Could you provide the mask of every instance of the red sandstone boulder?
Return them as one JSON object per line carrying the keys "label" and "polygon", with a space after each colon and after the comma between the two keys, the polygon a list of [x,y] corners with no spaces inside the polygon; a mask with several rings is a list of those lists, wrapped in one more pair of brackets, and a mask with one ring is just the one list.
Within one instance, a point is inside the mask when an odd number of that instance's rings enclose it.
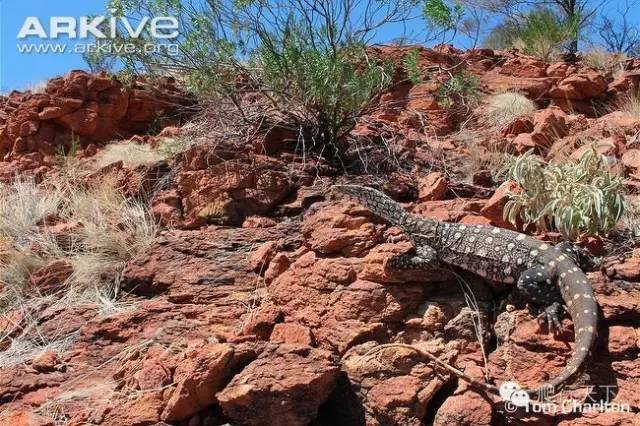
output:
{"label": "red sandstone boulder", "polygon": [[275,326],[269,340],[273,343],[283,343],[295,345],[309,346],[313,346],[314,340],[311,331],[308,327],[291,323],[281,323],[275,325]]}
{"label": "red sandstone boulder", "polygon": [[440,173],[434,172],[418,180],[418,190],[419,192],[418,197],[420,201],[425,201],[442,200],[447,192],[448,190],[448,185],[444,176]]}
{"label": "red sandstone boulder", "polygon": [[560,98],[572,100],[593,100],[601,98],[605,95],[607,87],[607,82],[604,76],[598,73],[580,73],[568,76],[559,82],[556,87],[549,91],[549,96],[553,98]]}
{"label": "red sandstone boulder", "polygon": [[507,60],[500,68],[499,73],[502,74],[516,77],[531,78],[538,78],[546,76],[545,70],[546,66],[544,62],[531,57],[515,57]]}
{"label": "red sandstone boulder", "polygon": [[512,181],[507,181],[500,186],[489,200],[488,199],[480,211],[482,215],[496,225],[510,229],[512,229],[513,225],[504,219],[504,208],[508,200],[510,199],[509,194],[512,193],[517,193],[520,189],[516,182]]}
{"label": "red sandstone boulder", "polygon": [[73,266],[69,261],[60,259],[53,261],[38,269],[31,273],[29,277],[29,286],[36,291],[38,291],[43,294],[50,294],[55,292],[61,290],[61,287],[73,272]]}
{"label": "red sandstone boulder", "polygon": [[203,346],[192,347],[187,350],[185,358],[177,367],[173,375],[173,381],[176,385],[172,391],[161,416],[164,421],[173,422],[189,418],[202,409],[216,402],[215,394],[224,387],[226,377],[230,374],[229,368],[234,352],[232,348],[224,344],[208,344]]}
{"label": "red sandstone boulder", "polygon": [[324,403],[335,386],[338,378],[339,369],[329,352],[298,345],[283,344],[279,346],[269,346],[262,355],[250,364],[227,385],[224,390],[216,395],[225,414],[235,422],[246,425],[285,426],[307,425],[316,418],[318,407]]}

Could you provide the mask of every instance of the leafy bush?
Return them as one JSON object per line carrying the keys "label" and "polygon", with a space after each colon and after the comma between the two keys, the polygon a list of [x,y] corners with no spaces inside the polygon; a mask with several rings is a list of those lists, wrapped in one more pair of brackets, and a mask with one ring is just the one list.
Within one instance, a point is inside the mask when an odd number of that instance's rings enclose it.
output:
{"label": "leafy bush", "polygon": [[[438,32],[435,37],[440,43],[450,42],[456,35],[458,27],[464,16],[464,9],[461,3],[456,2],[452,5],[448,5],[444,0],[424,0],[423,13],[428,25]],[[447,38],[447,33],[450,36]]]}
{"label": "leafy bush", "polygon": [[559,54],[568,49],[571,43],[576,39],[581,19],[577,16],[569,19],[563,19],[551,10],[547,9],[541,9],[528,13],[523,19],[516,21],[509,21],[494,28],[485,41],[485,45],[497,48],[518,48],[526,53],[547,61],[551,59],[554,55]]}
{"label": "leafy bush", "polygon": [[413,84],[419,84],[423,82],[423,77],[422,72],[419,65],[420,51],[417,49],[412,49],[403,59],[403,67],[406,74],[409,80]]}
{"label": "leafy bush", "polygon": [[607,170],[604,158],[593,149],[585,153],[579,162],[556,165],[550,164],[546,165],[538,158],[529,153],[519,157],[509,171],[509,177],[517,183],[523,192],[516,194],[510,194],[510,199],[505,206],[504,217],[515,224],[518,219],[524,220],[525,225],[534,223],[542,230],[556,229],[566,237],[574,240],[581,234],[592,234],[606,233],[612,230],[623,216],[627,208],[627,197],[623,179]]}
{"label": "leafy bush", "polygon": [[493,127],[502,128],[510,124],[517,118],[525,114],[530,113],[536,110],[535,104],[525,96],[518,93],[510,92],[498,94],[492,96],[487,107],[485,118],[486,122]]}
{"label": "leafy bush", "polygon": [[449,108],[455,105],[461,105],[468,108],[477,101],[478,97],[479,80],[478,77],[464,70],[461,70],[451,76],[449,80],[442,83],[438,91],[437,98],[440,105],[445,108]]}
{"label": "leafy bush", "polygon": [[[144,49],[116,55],[119,62],[129,71],[150,74],[176,74],[186,81],[189,89],[198,96],[215,100],[216,104],[229,101],[238,111],[248,128],[259,126],[266,114],[279,125],[294,128],[300,135],[305,149],[315,149],[327,156],[335,155],[341,138],[356,124],[354,119],[373,97],[386,87],[390,79],[383,65],[367,57],[364,47],[384,25],[405,21],[415,15],[418,0],[382,1],[320,0],[312,3],[284,0],[195,0],[188,2],[177,0],[110,0],[109,8],[117,16],[126,16],[135,22],[146,16],[177,16],[180,22],[180,34],[169,43],[178,49],[168,53],[159,48],[148,54]],[[246,92],[258,93],[260,105],[266,105],[261,115],[254,110],[256,104],[245,102]],[[137,39],[123,38],[112,42],[142,45],[153,41],[147,33]],[[102,58],[93,58],[97,65],[105,62]]]}
{"label": "leafy bush", "polygon": [[[357,46],[347,47],[337,50],[322,50],[309,48],[295,35],[283,44],[282,50],[264,47],[258,50],[258,63],[262,72],[262,81],[278,105],[291,105],[288,109],[289,117],[310,137],[311,143],[307,148],[311,150],[315,148],[324,149],[328,148],[335,149],[335,145],[355,124],[355,119],[374,96],[387,87],[390,82],[390,70],[368,59],[363,49]],[[294,104],[302,105],[302,110],[295,110]],[[330,156],[332,152],[324,152]]]}

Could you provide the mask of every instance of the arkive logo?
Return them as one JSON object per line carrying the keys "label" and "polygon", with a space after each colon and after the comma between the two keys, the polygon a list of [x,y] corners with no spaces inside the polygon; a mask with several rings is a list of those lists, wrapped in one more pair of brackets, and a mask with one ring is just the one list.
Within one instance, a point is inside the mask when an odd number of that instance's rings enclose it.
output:
{"label": "arkive logo", "polygon": [[50,17],[47,26],[36,16],[29,16],[25,20],[17,36],[18,39],[24,39],[28,37],[36,37],[42,39],[55,39],[64,35],[72,39],[84,39],[91,36],[97,39],[114,39],[124,32],[131,38],[137,39],[146,31],[152,38],[162,40],[175,39],[179,34],[179,23],[177,18],[168,16],[154,17],[145,17],[134,23],[126,17],[108,17],[104,16],[90,17]]}

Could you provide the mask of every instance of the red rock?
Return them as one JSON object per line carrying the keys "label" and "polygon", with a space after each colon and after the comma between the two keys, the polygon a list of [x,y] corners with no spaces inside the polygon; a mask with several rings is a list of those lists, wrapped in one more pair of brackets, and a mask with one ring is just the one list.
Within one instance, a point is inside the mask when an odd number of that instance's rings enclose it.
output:
{"label": "red rock", "polygon": [[501,129],[501,134],[504,138],[510,135],[516,136],[524,133],[531,133],[534,129],[534,124],[531,118],[527,117],[517,117],[513,122]]}
{"label": "red rock", "polygon": [[466,215],[458,222],[462,224],[473,225],[493,225],[493,222],[489,219],[483,216],[475,215]]}
{"label": "red rock", "polygon": [[428,201],[417,204],[411,209],[413,213],[429,218],[442,221],[452,222],[456,222],[470,213],[478,213],[484,204],[484,200],[464,199],[459,199],[436,201]]}
{"label": "red rock", "polygon": [[493,424],[493,411],[491,402],[484,396],[473,391],[467,390],[467,391],[448,397],[438,410],[434,422],[434,426],[475,426],[486,425],[488,426]]}
{"label": "red rock", "polygon": [[92,92],[101,92],[117,84],[112,79],[105,75],[92,75],[88,82],[88,90]]}
{"label": "red rock", "polygon": [[593,425],[606,426],[636,426],[640,421],[640,415],[632,412],[617,411],[615,412],[596,412],[598,411],[584,413],[578,417],[570,420],[563,420],[556,424],[559,426],[589,426]]}
{"label": "red rock", "polygon": [[633,134],[639,130],[640,130],[640,119],[627,113],[620,111],[615,111],[598,118],[594,126],[595,129],[601,129],[604,127],[610,129],[617,129],[627,134]]}
{"label": "red rock", "polygon": [[62,116],[57,119],[61,124],[70,129],[76,134],[82,136],[88,136],[93,134],[97,129],[98,122],[97,121],[98,116],[97,109],[97,104],[93,104],[86,108],[80,109],[70,114]]}
{"label": "red rock", "polygon": [[632,356],[637,353],[640,348],[640,340],[639,332],[640,330],[632,327],[620,326],[610,326],[609,329],[608,350],[611,355],[616,356]]}
{"label": "red rock", "polygon": [[280,126],[269,126],[263,135],[258,136],[253,144],[254,151],[257,153],[273,156],[287,152],[294,152],[298,143],[298,133],[292,129]]}
{"label": "red rock", "polygon": [[416,281],[433,282],[444,281],[449,277],[444,271],[435,271],[431,272],[406,270],[400,271],[395,271],[388,268],[388,263],[392,257],[406,253],[412,248],[409,244],[404,244],[382,244],[373,248],[363,260],[363,268],[359,275],[363,279],[381,283],[399,283],[411,281]]}
{"label": "red rock", "polygon": [[487,87],[491,91],[496,93],[511,91],[526,93],[529,98],[534,99],[538,99],[546,96],[548,91],[553,83],[553,79],[547,78],[527,78],[502,75],[495,73],[487,73],[480,76],[480,80],[483,86]]}
{"label": "red rock", "polygon": [[73,266],[69,261],[61,259],[62,260],[55,260],[36,270],[29,275],[29,286],[30,286],[43,294],[49,294],[60,290],[65,281],[70,277],[73,272]]}
{"label": "red rock", "polygon": [[235,422],[246,425],[294,426],[299,425],[306,425],[316,418],[318,408],[327,399],[334,388],[338,377],[339,369],[328,352],[301,346],[283,344],[279,346],[270,346],[254,361],[250,364],[229,383],[224,390],[216,395],[225,414]]}
{"label": "red rock", "polygon": [[408,94],[408,101],[405,108],[409,110],[414,110],[420,112],[424,112],[439,109],[437,98],[438,84],[431,82],[415,85],[411,88]]}
{"label": "red rock", "polygon": [[119,137],[127,137],[135,133],[147,133],[149,126],[157,119],[156,112],[165,111],[167,118],[166,123],[174,123],[175,119],[171,118],[179,105],[184,105],[190,102],[173,86],[160,85],[153,90],[135,90],[133,109],[138,108],[137,113],[146,116],[146,121],[132,113],[136,121],[127,120],[127,113],[130,107],[130,91],[122,88],[121,84],[103,75],[92,75],[75,70],[64,77],[52,80],[44,94],[14,94],[11,98],[11,103],[0,103],[0,158],[13,149],[13,155],[31,152],[40,152],[48,156],[54,155],[60,145],[67,148],[72,135],[80,139],[81,145],[93,142],[104,142]]}
{"label": "red rock", "polygon": [[288,256],[284,253],[276,254],[270,262],[268,267],[264,274],[265,282],[269,283],[286,271],[292,263]]}
{"label": "red rock", "polygon": [[254,335],[262,340],[269,340],[271,334],[275,325],[283,319],[283,312],[277,307],[272,304],[263,304],[254,312],[253,312],[244,325],[242,331],[242,335]]}
{"label": "red rock", "polygon": [[[597,301],[602,311],[605,321],[613,322],[628,321],[636,321],[640,320],[640,290],[633,284],[625,283],[625,281],[611,281],[598,272],[587,274],[593,286]],[[607,275],[615,279],[620,279],[616,272],[615,267],[607,267]],[[629,271],[637,276],[638,272],[637,263],[635,272]],[[621,270],[623,280],[625,273]]]}
{"label": "red rock", "polygon": [[611,273],[614,277],[625,280],[635,282],[640,281],[640,257],[634,257],[636,256],[625,259],[623,262],[617,263],[610,267]]}
{"label": "red rock", "polygon": [[143,361],[142,365],[138,371],[134,374],[134,378],[137,388],[144,391],[160,389],[168,385],[172,382],[172,374],[168,369],[157,360],[152,359],[148,359]]}
{"label": "red rock", "polygon": [[19,411],[7,412],[0,414],[0,423],[13,426],[55,426],[55,423],[53,419],[34,413],[28,410],[21,410]]}
{"label": "red rock", "polygon": [[184,219],[181,208],[181,199],[179,193],[175,190],[160,191],[156,193],[152,201],[151,213],[155,219],[163,225],[174,227],[179,225]]}
{"label": "red rock", "polygon": [[[423,385],[418,377],[406,376],[399,376],[397,377],[392,377],[373,386],[367,395],[369,403],[381,414],[391,413],[396,408],[414,404],[414,399],[421,389]],[[425,414],[421,409],[415,416],[419,417]]]}
{"label": "red rock", "polygon": [[51,351],[47,351],[39,355],[33,359],[31,365],[34,369],[40,373],[44,373],[48,372],[55,371],[60,361],[56,353]]}
{"label": "red rock", "polygon": [[492,197],[487,201],[480,211],[482,215],[493,223],[505,228],[512,229],[513,225],[504,219],[504,209],[507,202],[510,198],[509,194],[512,193],[517,194],[521,190],[515,181],[506,181],[496,191]]}
{"label": "red rock", "polygon": [[267,217],[255,216],[250,216],[243,221],[242,228],[263,228],[276,226],[278,224],[272,219]]}
{"label": "red rock", "polygon": [[[429,403],[438,390],[442,387],[448,378],[436,371],[414,351],[400,347],[390,347],[371,353],[377,345],[374,341],[355,347],[344,356],[342,362],[342,370],[346,372],[359,399],[365,410],[365,424],[387,424],[420,425]],[[447,354],[443,359],[450,359],[453,355]],[[443,348],[435,348],[436,354]],[[428,348],[429,352],[435,349]]]}
{"label": "red rock", "polygon": [[576,67],[568,63],[562,62],[555,62],[557,63],[550,64],[547,68],[546,72],[547,76],[564,78],[575,73]]}
{"label": "red rock", "polygon": [[39,128],[39,122],[37,121],[28,121],[21,124],[19,135],[23,137],[31,136],[37,133]]}
{"label": "red rock", "polygon": [[158,135],[158,137],[163,138],[174,138],[179,136],[181,131],[180,127],[174,126],[166,126]]}
{"label": "red rock", "polygon": [[341,253],[348,256],[358,256],[381,240],[382,236],[382,226],[377,226],[369,221],[363,214],[368,214],[366,209],[359,206],[355,207],[347,204],[339,207],[331,206],[320,210],[309,217],[303,224],[303,233],[306,238],[308,247],[315,251],[328,254],[335,253]]}
{"label": "red rock", "polygon": [[571,75],[560,81],[556,87],[552,88],[549,92],[549,96],[553,98],[562,98],[572,100],[594,100],[604,97],[607,87],[607,81],[600,73],[581,73]]}
{"label": "red rock", "polygon": [[545,64],[544,62],[531,57],[515,57],[506,61],[500,68],[499,73],[502,74],[516,77],[531,78],[539,78],[545,76]]}
{"label": "red rock", "polygon": [[637,174],[640,172],[640,149],[628,149],[622,156],[621,161],[626,170],[630,173]]}
{"label": "red rock", "polygon": [[593,144],[587,144],[577,148],[571,155],[572,160],[580,160],[585,153],[595,147],[596,152],[602,155],[609,156],[617,156],[619,149],[618,145],[614,142],[612,138],[608,138],[606,139],[602,139],[597,141]]}
{"label": "red rock", "polygon": [[39,119],[45,121],[43,120],[48,120],[61,117],[66,114],[65,110],[63,108],[59,107],[48,107],[38,114]]}
{"label": "red rock", "polygon": [[138,398],[132,399],[126,399],[122,401],[118,401],[117,405],[111,408],[105,416],[103,424],[120,425],[145,425],[162,424],[160,421],[160,415],[164,403],[156,391],[151,393],[142,393]]}
{"label": "red rock", "polygon": [[275,343],[282,343],[307,346],[313,346],[314,340],[309,328],[301,325],[290,323],[279,323],[281,324],[276,324],[270,337],[270,342]]}
{"label": "red rock", "polygon": [[588,252],[594,256],[606,256],[606,249],[603,240],[598,236],[589,236],[577,242],[581,247],[585,248]]}
{"label": "red rock", "polygon": [[173,381],[176,385],[172,391],[160,418],[167,422],[174,422],[188,418],[204,408],[216,402],[215,394],[222,389],[229,373],[228,368],[234,353],[233,349],[227,344],[207,344],[203,346],[193,347],[188,349],[184,360],[178,366],[173,376]]}
{"label": "red rock", "polygon": [[442,200],[447,192],[448,190],[448,184],[442,173],[434,172],[418,180],[418,189],[419,193],[418,197],[420,201],[425,201]]}
{"label": "red rock", "polygon": [[511,142],[512,147],[513,146],[517,153],[522,154],[528,151],[537,147],[537,144],[530,133],[521,133],[516,136]]}
{"label": "red rock", "polygon": [[275,241],[270,241],[265,243],[256,249],[252,254],[249,262],[252,269],[256,271],[264,272],[275,255],[277,251],[278,247],[278,243]]}

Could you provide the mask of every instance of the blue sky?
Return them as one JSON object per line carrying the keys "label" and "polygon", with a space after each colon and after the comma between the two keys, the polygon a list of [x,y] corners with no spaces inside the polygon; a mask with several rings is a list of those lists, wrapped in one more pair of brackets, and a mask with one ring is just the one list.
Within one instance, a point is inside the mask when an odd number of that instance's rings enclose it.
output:
{"label": "blue sky", "polygon": [[[82,16],[101,15],[104,11],[106,0],[0,0],[0,93],[5,93],[15,89],[23,89],[44,80],[63,74],[72,69],[84,69],[85,65],[81,55],[68,53],[28,54],[19,52],[16,46],[18,41],[17,35],[24,22],[25,18],[29,16],[37,16],[47,28],[50,16]],[[603,10],[612,11],[626,0],[612,0]],[[640,2],[638,7],[633,10],[633,22],[640,23]],[[394,38],[394,34],[378,34],[380,39]]]}
{"label": "blue sky", "polygon": [[81,16],[101,14],[104,10],[105,0],[0,0],[0,94],[15,89],[20,89],[43,80],[63,74],[72,69],[84,69],[85,65],[80,55],[66,54],[27,54],[18,52],[16,46],[18,33],[26,17],[31,16],[38,16],[43,23],[47,22],[51,16]]}

